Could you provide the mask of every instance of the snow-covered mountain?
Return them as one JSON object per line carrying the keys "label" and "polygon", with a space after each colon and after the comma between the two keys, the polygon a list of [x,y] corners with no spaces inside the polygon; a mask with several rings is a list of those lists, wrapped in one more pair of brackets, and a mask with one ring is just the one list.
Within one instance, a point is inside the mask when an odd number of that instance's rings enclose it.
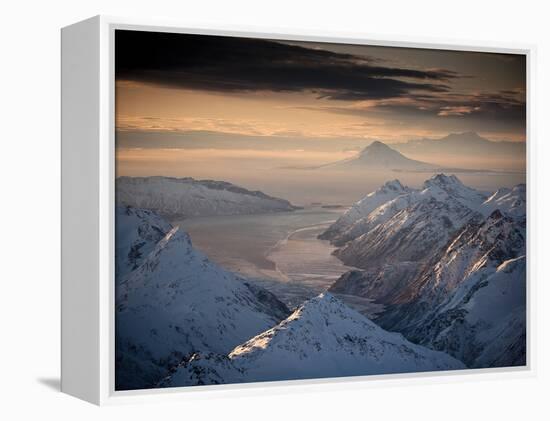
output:
{"label": "snow-covered mountain", "polygon": [[[351,241],[385,223],[402,211],[406,217],[406,210],[420,202],[434,201],[444,203],[451,201],[455,202],[474,212],[479,212],[487,196],[481,192],[464,185],[455,175],[436,174],[424,182],[422,188],[418,190],[402,186],[398,179],[388,182],[377,190],[354,204],[350,209],[324,232],[320,235],[320,239],[327,239],[337,246],[342,246]],[[388,186],[395,186],[390,190]]]}
{"label": "snow-covered mountain", "polygon": [[[525,185],[499,190],[490,196],[464,185],[457,177],[438,174],[425,181],[420,189],[410,189],[394,179],[360,200],[321,236],[339,246],[335,254],[347,263],[361,269],[345,273],[327,292],[302,304],[292,313],[272,294],[246,279],[219,267],[194,248],[188,235],[164,220],[154,211],[119,205],[116,210],[116,390],[172,386],[281,380],[458,369],[468,367],[524,365],[526,352]],[[243,211],[242,203],[255,203],[249,210],[269,202],[262,193],[242,193],[237,186],[223,188],[215,182],[155,177],[123,180],[125,194],[144,191],[136,196],[174,216],[179,205],[202,212]],[[374,322],[341,302],[330,293],[370,299],[382,307]],[[178,196],[182,184],[186,193]]]}
{"label": "snow-covered mountain", "polygon": [[363,228],[364,232],[354,231],[352,236],[344,237],[344,239],[353,238],[334,253],[347,264],[361,268],[370,268],[389,263],[409,261],[417,262],[425,260],[436,250],[443,246],[455,232],[471,220],[482,216],[477,210],[486,198],[483,194],[462,184],[456,177],[437,174],[425,182],[421,191],[412,190],[375,209],[355,227]]}
{"label": "snow-covered mountain", "polygon": [[417,191],[411,189],[410,194],[403,194],[381,205],[372,211],[366,216],[355,221],[350,225],[346,227],[341,231],[332,236],[331,243],[336,246],[340,247],[366,233],[390,219],[400,211],[409,207],[424,197]]}
{"label": "snow-covered mountain", "polygon": [[[440,295],[453,290],[469,276],[475,272],[486,270],[493,270],[505,261],[525,254],[526,247],[525,226],[497,210],[496,210],[480,224],[473,221],[463,228],[449,244],[436,254],[428,266],[432,268],[422,276],[418,285],[412,286],[415,294],[425,297],[429,291],[430,299],[433,303],[433,295]],[[413,291],[404,293],[410,295]]]}
{"label": "snow-covered mountain", "polygon": [[[505,365],[515,361],[519,364],[525,359],[525,255],[526,245],[524,224],[496,210],[482,223],[471,222],[467,225],[425,265],[423,272],[405,287],[382,316],[376,320],[385,328],[401,332],[413,341],[451,354],[471,367]],[[495,345],[497,340],[500,346]]]}
{"label": "snow-covered mountain", "polygon": [[386,305],[394,302],[404,289],[408,287],[409,283],[414,280],[422,268],[422,264],[418,262],[403,261],[390,264],[386,264],[367,270],[353,270],[345,273],[333,283],[328,291],[335,294],[342,294],[356,296],[373,300],[377,303]]}
{"label": "snow-covered mountain", "polygon": [[[386,194],[376,194],[381,190],[386,192],[386,186],[368,195],[356,204],[345,214],[322,234],[320,238],[329,239],[339,247],[334,254],[347,264],[369,271],[342,277],[335,285],[341,293],[352,290],[367,292],[375,298],[395,296],[388,286],[395,284],[403,286],[404,279],[398,280],[394,278],[401,276],[411,280],[415,273],[411,268],[419,269],[433,258],[439,251],[460,229],[470,223],[475,227],[482,223],[485,215],[497,209],[505,215],[525,224],[525,185],[519,185],[511,189],[501,189],[488,198],[485,194],[465,185],[454,175],[437,174],[425,181],[421,189],[417,190],[408,188],[398,189],[394,198]],[[389,201],[382,203],[388,196]]]}
{"label": "snow-covered mountain", "polygon": [[[397,261],[393,263],[384,263],[379,266],[374,265],[366,270],[356,270],[345,273],[329,288],[331,292],[358,296],[375,300],[376,302],[387,305],[410,302],[417,296],[423,294],[423,302],[436,304],[459,284],[473,271],[482,269],[488,266],[495,268],[505,260],[525,254],[525,222],[515,220],[496,210],[486,220],[474,218],[444,245],[438,249],[434,248],[433,253],[423,260],[415,261]],[[411,322],[399,315],[402,326],[384,324],[389,328],[402,328]],[[417,314],[423,315],[423,306]],[[426,294],[430,290],[430,297]]]}
{"label": "snow-covered mountain", "polygon": [[428,324],[415,334],[422,337],[421,342],[429,347],[451,353],[471,367],[497,367],[525,365],[526,361],[526,266],[525,255],[517,258],[506,260],[493,271],[471,274],[452,296],[450,300],[439,308]]}
{"label": "snow-covered mountain", "polygon": [[440,173],[433,176],[424,182],[422,192],[440,201],[444,201],[450,198],[455,199],[465,206],[473,210],[478,211],[483,202],[487,199],[487,196],[481,192],[465,185],[454,175],[448,176]]}
{"label": "snow-covered mountain", "polygon": [[144,209],[139,209],[126,206],[117,206],[115,212],[115,228],[116,232],[115,239],[116,244],[115,261],[115,275],[117,279],[125,275],[138,267],[161,239],[173,228],[169,223],[152,211]]}
{"label": "snow-covered mountain", "polygon": [[348,265],[363,268],[367,268],[384,264],[406,261],[418,262],[427,259],[435,250],[439,250],[450,238],[454,232],[475,216],[474,212],[462,205],[458,201],[450,199],[444,202],[429,198],[399,212],[385,223],[381,224],[335,251],[335,255]]}
{"label": "snow-covered mountain", "polygon": [[371,169],[378,170],[382,169],[389,170],[403,170],[414,171],[434,169],[438,166],[408,158],[396,150],[379,141],[375,141],[365,148],[355,157],[325,165],[320,168],[341,170],[352,169]]}
{"label": "snow-covered mountain", "polygon": [[[237,345],[278,323],[288,315],[289,311],[273,294],[214,264],[192,246],[189,236],[177,228],[173,228],[159,241],[136,269],[116,281],[116,379],[117,389],[135,389],[152,387],[183,359],[195,352],[206,352],[227,353]],[[136,211],[132,211],[128,214],[123,213],[120,218],[134,219]],[[151,220],[157,220],[158,216],[150,214]]]}
{"label": "snow-covered mountain", "polygon": [[472,367],[517,365],[525,362],[525,221],[525,185],[519,185],[511,189],[500,189],[489,197],[464,185],[455,177],[439,174],[426,181],[421,190],[411,190],[381,205],[353,223],[332,240],[341,246],[335,254],[350,265],[364,269],[349,272],[340,277],[330,288],[330,292],[367,298],[385,306],[384,311],[377,315],[376,322],[385,329],[402,333],[413,342],[449,353]]}
{"label": "snow-covered mountain", "polygon": [[368,194],[362,199],[357,202],[349,209],[334,223],[323,233],[318,237],[327,240],[333,240],[337,239],[352,226],[358,221],[368,216],[373,211],[382,205],[397,197],[411,192],[411,189],[401,184],[399,180],[395,179],[387,182],[382,186],[376,190]]}
{"label": "snow-covered mountain", "polygon": [[526,184],[518,184],[511,189],[505,188],[499,189],[493,194],[482,204],[481,211],[486,215],[488,215],[497,209],[510,216],[515,218],[524,219],[526,215]]}
{"label": "snow-covered mountain", "polygon": [[281,323],[238,346],[225,356],[211,354],[194,356],[162,382],[162,386],[183,386],[193,384],[207,384],[300,379],[430,371],[437,370],[451,370],[465,368],[462,363],[446,354],[429,350],[409,342],[400,334],[385,331],[364,316],[349,308],[329,293],[324,293],[306,302]]}
{"label": "snow-covered mountain", "polygon": [[[356,212],[346,219],[342,218],[343,223],[338,221],[323,234],[321,238],[330,238],[332,243],[340,248],[333,253],[349,265],[364,269],[345,274],[335,282],[331,289],[334,293],[355,295],[375,300],[378,304],[391,305],[407,286],[417,278],[427,261],[445,245],[454,234],[466,224],[472,221],[481,221],[483,217],[479,210],[486,199],[484,194],[462,184],[456,176],[452,175],[437,174],[424,182],[421,190],[406,188],[385,203],[378,202],[360,215]],[[375,194],[372,193],[354,205],[358,206]]]}
{"label": "snow-covered mountain", "polygon": [[[394,321],[400,318],[410,321],[409,317],[416,313],[417,321],[408,326],[402,319],[395,329],[404,333],[410,340],[428,347],[446,352],[461,360],[469,367],[499,367],[524,365],[526,361],[526,266],[525,255],[506,260],[495,268],[489,267],[471,272],[447,297],[441,304],[433,308],[425,301],[418,299],[409,305],[397,306],[391,311],[390,316]],[[388,322],[388,317],[384,316],[376,322],[384,324]],[[424,312],[421,317],[419,311]]]}
{"label": "snow-covered mountain", "polygon": [[196,180],[192,178],[178,178],[154,176],[155,177],[120,177],[116,179],[116,201],[117,205],[129,206],[154,210],[162,215],[183,217],[200,216],[248,214],[287,211],[298,209],[286,200],[269,196],[259,191],[251,191],[227,182],[210,180]]}

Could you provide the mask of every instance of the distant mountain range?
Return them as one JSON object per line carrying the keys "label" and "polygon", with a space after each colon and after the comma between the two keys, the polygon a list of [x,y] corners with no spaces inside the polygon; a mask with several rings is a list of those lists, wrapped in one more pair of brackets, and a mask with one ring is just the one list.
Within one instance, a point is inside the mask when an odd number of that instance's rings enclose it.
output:
{"label": "distant mountain range", "polygon": [[516,158],[525,157],[526,151],[526,146],[525,142],[496,141],[491,141],[474,132],[465,132],[463,133],[454,133],[438,139],[431,139],[425,138],[421,139],[411,140],[405,143],[396,144],[392,144],[393,148],[405,154],[439,155],[462,156],[477,156],[506,155],[515,156]]}
{"label": "distant mountain range", "polygon": [[116,205],[148,209],[169,217],[181,217],[248,214],[290,211],[299,209],[286,200],[270,196],[260,191],[251,191],[227,182],[211,180],[197,180],[190,177],[180,178],[155,176],[151,177],[120,177],[116,179]]}

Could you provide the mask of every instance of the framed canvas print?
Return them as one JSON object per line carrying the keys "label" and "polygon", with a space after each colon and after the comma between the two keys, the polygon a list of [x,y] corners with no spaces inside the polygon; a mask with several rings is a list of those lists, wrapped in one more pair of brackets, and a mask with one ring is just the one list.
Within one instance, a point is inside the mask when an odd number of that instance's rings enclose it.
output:
{"label": "framed canvas print", "polygon": [[259,33],[235,28],[181,28],[172,24],[152,24],[100,16],[62,29],[62,248],[62,390],[96,403],[254,387],[306,385],[346,381],[448,375],[506,373],[531,370],[528,258],[528,177],[530,48],[443,45],[316,34]]}

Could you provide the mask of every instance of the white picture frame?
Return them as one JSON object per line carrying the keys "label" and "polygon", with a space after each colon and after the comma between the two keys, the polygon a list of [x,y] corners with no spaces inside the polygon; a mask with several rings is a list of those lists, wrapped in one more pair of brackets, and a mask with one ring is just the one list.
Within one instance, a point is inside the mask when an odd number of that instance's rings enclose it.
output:
{"label": "white picture frame", "polygon": [[[534,46],[489,44],[484,42],[463,44],[455,40],[391,39],[358,33],[327,33],[269,28],[188,24],[175,22],[97,16],[61,29],[62,60],[62,287],[62,368],[61,391],[98,405],[135,402],[146,399],[153,401],[177,399],[202,398],[221,393],[228,395],[259,394],[272,392],[289,393],[347,387],[376,387],[383,384],[461,381],[476,381],[482,378],[532,376],[535,372],[535,356],[533,351],[534,283],[531,277],[530,262],[533,256],[531,180],[534,144],[532,111]],[[528,256],[527,281],[527,363],[526,367],[466,370],[454,372],[438,372],[329,379],[285,381],[281,382],[130,391],[114,391],[114,180],[115,176],[114,117],[114,34],[115,29],[235,36],[290,40],[470,51],[524,54],[527,60],[527,128]]]}

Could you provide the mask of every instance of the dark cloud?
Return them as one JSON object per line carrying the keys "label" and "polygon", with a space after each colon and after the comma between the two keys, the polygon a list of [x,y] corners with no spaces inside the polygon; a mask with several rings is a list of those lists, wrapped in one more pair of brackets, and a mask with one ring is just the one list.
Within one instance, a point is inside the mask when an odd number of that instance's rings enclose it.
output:
{"label": "dark cloud", "polygon": [[[170,87],[227,93],[268,92],[308,92],[325,99],[347,101],[348,104],[335,102],[330,106],[304,108],[369,117],[380,117],[390,124],[437,128],[441,130],[474,130],[485,131],[506,130],[516,133],[524,133],[526,124],[525,75],[525,57],[518,55],[503,55],[480,53],[467,53],[471,61],[469,66],[456,66],[457,56],[439,51],[441,60],[428,60],[432,67],[442,67],[448,64],[453,69],[462,68],[461,73],[443,68],[416,68],[371,56],[349,53],[356,50],[333,49],[316,43],[286,43],[279,41],[245,38],[117,30],[115,39],[116,57],[116,77],[118,81],[141,82]],[[508,82],[493,85],[501,89],[492,91],[487,78],[476,66],[482,67],[496,78],[501,75]],[[349,104],[349,102],[369,100],[369,107],[361,108],[362,104]],[[411,59],[403,62],[420,62]],[[470,71],[477,76],[467,76]],[[493,63],[496,57],[500,63]]]}
{"label": "dark cloud", "polygon": [[444,69],[434,69],[422,70],[410,68],[383,66],[376,60],[362,56],[260,39],[118,30],[115,37],[116,61],[116,76],[118,80],[132,80],[174,87],[231,93],[236,92],[269,91],[274,92],[313,92],[320,97],[338,100],[354,100],[396,98],[408,96],[415,92],[445,92],[449,90],[448,82],[460,76],[455,72]]}
{"label": "dark cloud", "polygon": [[465,127],[474,128],[478,130],[486,130],[498,128],[524,132],[526,121],[526,107],[525,100],[521,92],[512,90],[503,90],[493,93],[458,94],[449,92],[428,94],[412,94],[404,98],[398,98],[394,100],[382,100],[371,102],[367,107],[349,106],[297,107],[302,109],[328,111],[339,114],[354,115],[360,117],[381,117],[386,121],[401,123],[425,125],[452,130],[461,130]]}
{"label": "dark cloud", "polygon": [[378,109],[398,113],[402,113],[416,115],[447,117],[460,117],[464,120],[473,119],[479,119],[488,121],[492,120],[496,121],[501,120],[514,123],[525,122],[526,116],[526,109],[524,100],[516,98],[514,93],[511,95],[503,91],[495,93],[458,94],[452,94],[429,96],[420,96],[413,97],[413,100],[405,104],[381,104]]}

